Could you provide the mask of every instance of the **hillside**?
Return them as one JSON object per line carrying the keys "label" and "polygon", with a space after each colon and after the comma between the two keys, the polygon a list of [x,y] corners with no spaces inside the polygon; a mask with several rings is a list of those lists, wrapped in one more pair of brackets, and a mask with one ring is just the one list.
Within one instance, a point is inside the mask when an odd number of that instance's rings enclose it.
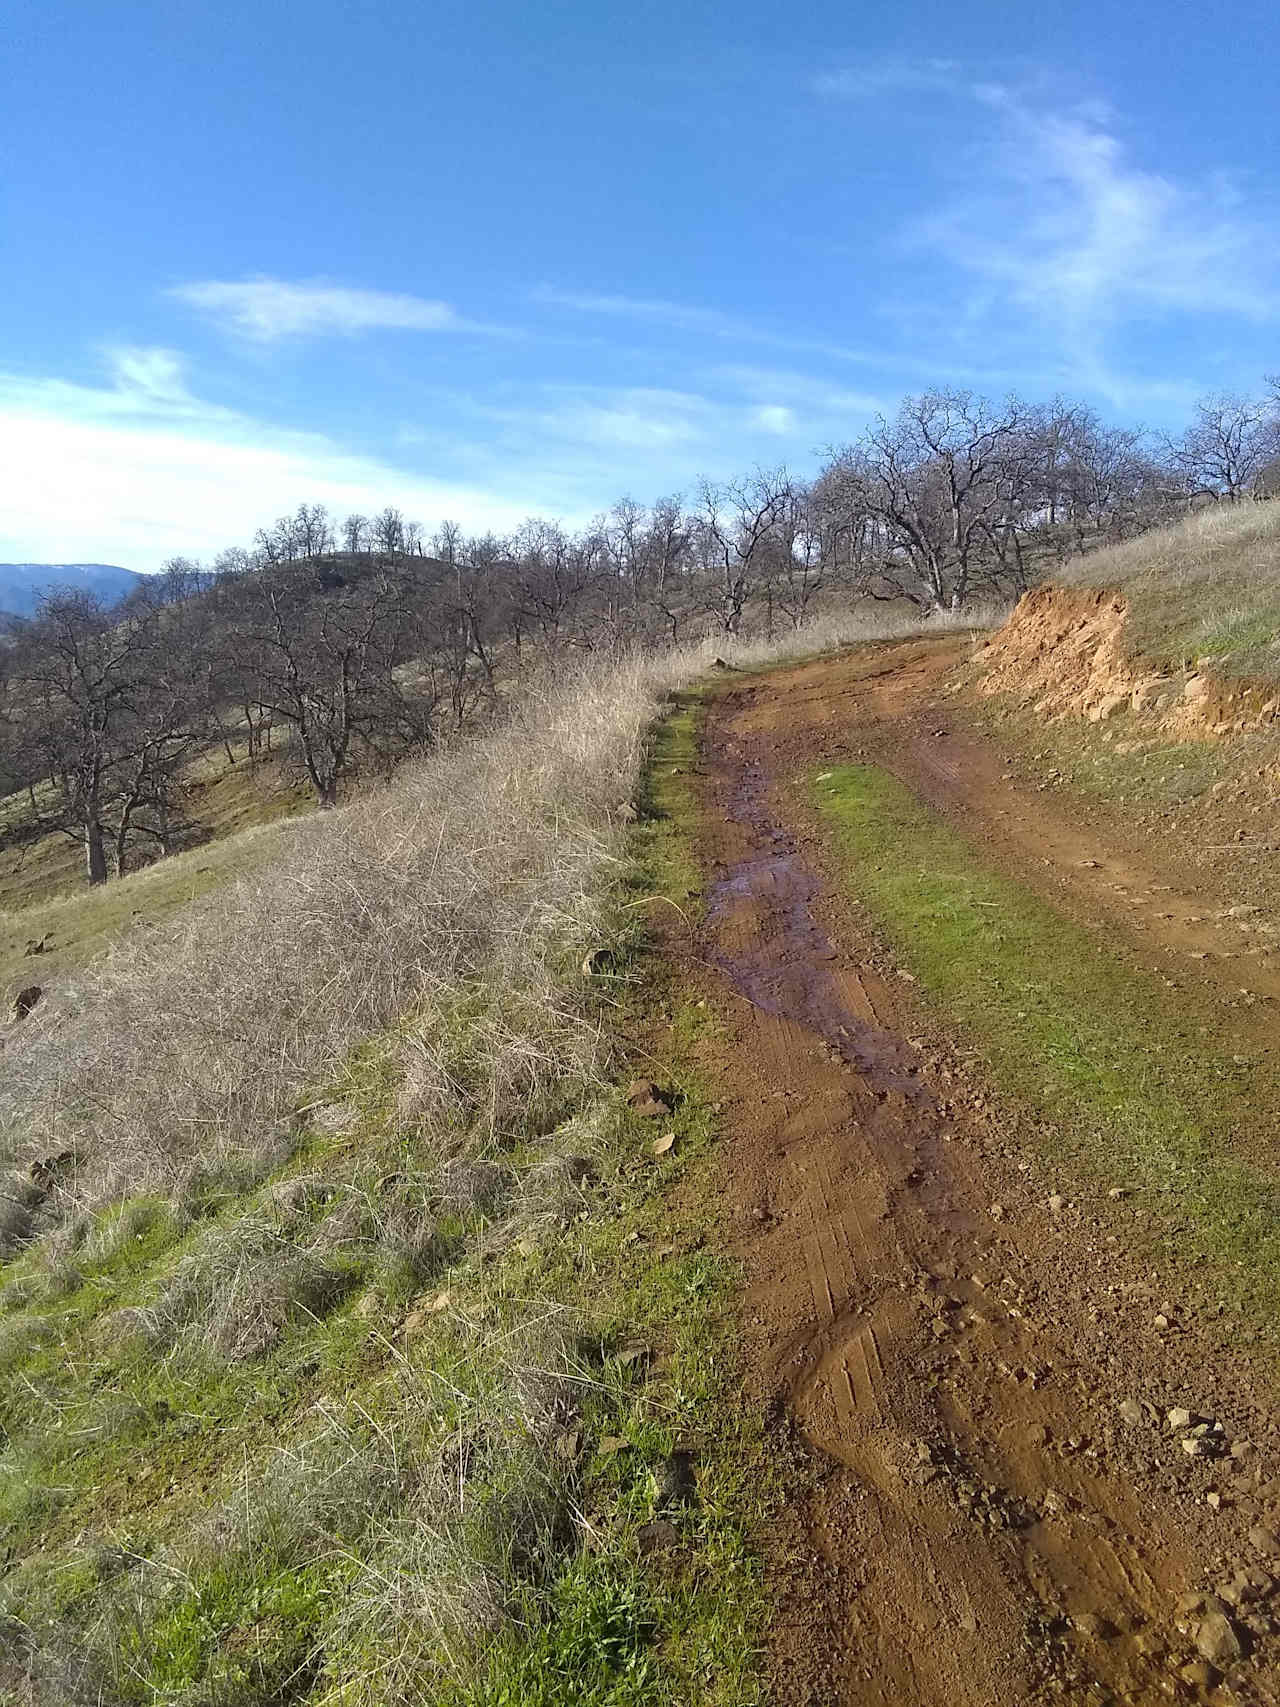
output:
{"label": "hillside", "polygon": [[1127,601],[1130,645],[1157,664],[1192,665],[1204,658],[1216,676],[1280,679],[1280,503],[1270,501],[1204,507],[1177,524],[1087,555],[1071,567],[1069,582],[1115,590]]}
{"label": "hillside", "polygon": [[[18,1701],[393,1707],[714,1707],[878,1702],[895,1707],[1270,1702],[1280,1681],[1279,1474],[1280,1088],[1272,1043],[1280,970],[1273,724],[1164,724],[1210,667],[1185,653],[1182,577],[1262,609],[1275,589],[1267,511],[1246,505],[1135,542],[1027,597],[990,637],[954,618],[860,609],[769,639],[602,655],[512,689],[507,716],[403,765],[353,801],[165,862],[93,894],[120,899],[108,954],[56,976],[4,1036],[0,1507],[6,1527],[0,1686]],[[1164,610],[1159,564],[1181,564]]]}
{"label": "hillside", "polygon": [[94,563],[0,563],[0,613],[29,616],[34,613],[40,594],[57,589],[71,589],[88,592],[111,604],[121,601],[146,579],[141,574],[118,566]]}

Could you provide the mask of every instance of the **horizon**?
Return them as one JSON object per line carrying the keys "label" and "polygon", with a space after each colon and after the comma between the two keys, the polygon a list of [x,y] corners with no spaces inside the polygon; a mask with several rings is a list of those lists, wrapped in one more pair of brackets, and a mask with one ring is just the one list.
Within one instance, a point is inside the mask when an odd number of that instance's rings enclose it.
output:
{"label": "horizon", "polygon": [[1214,21],[1138,7],[1104,20],[1037,16],[1031,57],[1026,12],[987,0],[954,55],[942,6],[919,0],[893,17],[834,22],[812,5],[792,17],[788,43],[760,4],[725,14],[656,4],[624,21],[579,5],[536,17],[510,5],[381,8],[357,21],[334,4],[177,17],[153,6],[110,18],[85,4],[18,2],[10,69],[8,335],[0,354],[0,445],[10,477],[0,507],[0,559],[25,562],[102,562],[147,572],[175,554],[206,560],[306,500],[336,514],[394,504],[425,524],[507,532],[533,513],[580,526],[624,494],[644,502],[758,465],[811,473],[823,451],[930,384],[1083,399],[1111,419],[1175,431],[1206,392],[1257,391],[1278,360],[1280,208],[1259,163],[1274,143],[1269,69],[1280,32],[1270,11],[1247,5],[1225,41]]}

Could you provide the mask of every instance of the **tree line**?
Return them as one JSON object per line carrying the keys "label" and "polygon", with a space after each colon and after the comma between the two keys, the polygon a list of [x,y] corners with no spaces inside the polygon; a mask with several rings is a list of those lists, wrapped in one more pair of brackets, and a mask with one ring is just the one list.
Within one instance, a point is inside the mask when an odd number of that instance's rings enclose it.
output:
{"label": "tree line", "polygon": [[195,754],[221,742],[230,761],[254,762],[274,743],[306,777],[320,807],[332,807],[351,772],[378,770],[493,712],[507,686],[548,655],[797,626],[828,600],[903,600],[926,612],[958,609],[976,598],[1017,595],[1072,554],[1138,533],[1195,504],[1268,495],[1280,469],[1280,381],[1265,399],[1206,398],[1181,436],[1161,439],[1105,423],[1084,404],[995,402],[961,390],[934,390],[906,399],[893,417],[877,419],[855,442],[833,449],[812,481],[767,468],[645,506],[625,498],[583,530],[533,518],[509,536],[469,535],[449,521],[430,534],[395,508],[336,520],[322,504],[302,504],[208,566],[176,557],[118,608],[80,592],[51,592],[30,620],[11,619],[0,648],[0,787],[26,796],[9,836],[60,831],[83,843],[89,883],[179,845],[186,833],[183,776]]}

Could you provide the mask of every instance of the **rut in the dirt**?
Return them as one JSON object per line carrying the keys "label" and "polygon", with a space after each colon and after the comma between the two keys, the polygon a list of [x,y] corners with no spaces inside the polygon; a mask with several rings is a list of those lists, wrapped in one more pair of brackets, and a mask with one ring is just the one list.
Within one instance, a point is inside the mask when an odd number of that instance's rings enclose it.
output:
{"label": "rut in the dirt", "polygon": [[[731,984],[723,1003],[737,1039],[716,1065],[732,1095],[726,1182],[748,1274],[747,1352],[762,1402],[780,1401],[809,1450],[778,1526],[771,1566],[778,1611],[772,1638],[773,1697],[782,1704],[883,1703],[885,1707],[1006,1707],[1019,1702],[1276,1702],[1270,1639],[1224,1612],[1243,1653],[1206,1656],[1198,1634],[1217,1614],[1179,1598],[1236,1567],[1258,1571],[1239,1524],[1209,1530],[1206,1508],[1180,1498],[1178,1443],[1125,1423],[1120,1401],[1181,1391],[1177,1356],[1151,1344],[1113,1298],[1125,1258],[1082,1226],[1046,1232],[1044,1207],[1019,1167],[1016,1137],[921,1015],[906,1013],[901,984],[831,893],[810,825],[781,782],[832,757],[809,671],[790,700],[772,683],[737,690],[714,704],[704,736],[704,855],[713,874],[704,956]],[[1267,1429],[1244,1384],[1220,1375],[1241,1433]],[[875,717],[847,669],[838,689],[841,729]]]}
{"label": "rut in the dirt", "polygon": [[761,763],[732,749],[718,756],[723,769],[737,777],[727,807],[730,819],[748,832],[751,849],[714,881],[708,899],[709,921],[713,928],[743,902],[758,902],[768,907],[773,927],[766,940],[714,948],[712,958],[741,994],[764,1012],[808,1026],[843,1056],[875,1091],[895,1091],[914,1100],[932,1100],[919,1076],[917,1058],[901,1039],[873,1023],[852,1007],[830,969],[838,953],[815,917],[813,907],[823,883],[801,858],[792,835],[769,817],[768,787]]}

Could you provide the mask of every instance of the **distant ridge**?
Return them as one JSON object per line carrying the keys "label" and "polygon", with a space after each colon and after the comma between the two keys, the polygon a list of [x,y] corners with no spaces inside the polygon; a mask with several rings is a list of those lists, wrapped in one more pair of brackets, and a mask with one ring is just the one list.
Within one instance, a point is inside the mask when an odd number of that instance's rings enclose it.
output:
{"label": "distant ridge", "polygon": [[0,563],[0,613],[28,616],[34,612],[40,594],[54,588],[71,588],[94,593],[110,604],[120,601],[145,579],[141,574],[115,565],[92,563]]}

